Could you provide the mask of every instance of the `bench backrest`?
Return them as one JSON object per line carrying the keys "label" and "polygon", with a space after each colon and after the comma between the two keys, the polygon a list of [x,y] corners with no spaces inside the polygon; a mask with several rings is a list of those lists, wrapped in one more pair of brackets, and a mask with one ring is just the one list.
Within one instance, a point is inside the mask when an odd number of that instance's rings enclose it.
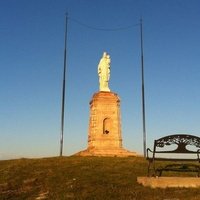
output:
{"label": "bench backrest", "polygon": [[[196,148],[200,148],[200,137],[195,136],[191,135],[183,134],[177,134],[175,135],[171,135],[163,137],[154,141],[154,153],[157,152],[156,148],[158,147],[160,148],[158,149],[163,148],[163,151],[159,150],[160,153],[193,153],[197,153],[197,151],[195,151],[189,150],[185,147],[189,145],[196,147]],[[175,145],[173,144],[177,145],[177,148],[174,150],[169,150],[165,151],[164,149],[165,149],[164,147],[171,145]]]}

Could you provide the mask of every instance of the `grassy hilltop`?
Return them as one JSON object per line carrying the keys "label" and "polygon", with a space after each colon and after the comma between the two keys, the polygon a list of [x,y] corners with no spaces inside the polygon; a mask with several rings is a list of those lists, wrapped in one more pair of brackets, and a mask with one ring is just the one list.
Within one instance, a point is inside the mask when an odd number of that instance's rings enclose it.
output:
{"label": "grassy hilltop", "polygon": [[58,200],[67,199],[76,199],[80,200],[84,199],[105,200],[109,199],[136,200],[200,200],[200,189],[186,189],[182,188],[172,189],[151,189],[138,184],[136,180],[137,176],[146,176],[147,167],[147,163],[144,158],[136,158],[132,157],[126,158],[81,157],[64,157],[62,158],[28,159],[24,159],[5,161],[0,161],[0,199],[24,200],[43,199]]}

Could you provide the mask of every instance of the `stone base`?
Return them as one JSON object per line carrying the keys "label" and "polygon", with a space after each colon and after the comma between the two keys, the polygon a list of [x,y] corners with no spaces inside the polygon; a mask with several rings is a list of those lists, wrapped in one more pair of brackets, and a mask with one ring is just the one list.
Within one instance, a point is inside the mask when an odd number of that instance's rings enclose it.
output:
{"label": "stone base", "polygon": [[91,149],[88,148],[88,149],[81,151],[73,155],[78,156],[94,156],[111,157],[124,157],[135,156],[133,157],[137,156],[137,153],[136,152],[132,152],[124,149],[123,148],[119,149]]}
{"label": "stone base", "polygon": [[91,151],[95,149],[100,149],[104,150],[109,149],[121,149],[122,147],[121,123],[120,110],[120,101],[119,97],[116,93],[110,92],[101,91],[94,94],[91,101],[90,102],[90,117],[89,122],[88,143],[88,147],[89,151]]}
{"label": "stone base", "polygon": [[122,145],[121,123],[120,106],[120,99],[117,94],[112,92],[101,91],[94,94],[90,103],[90,117],[89,121],[88,142],[88,148],[82,151],[75,154],[77,156],[97,156],[120,157],[137,156],[137,154],[124,149]]}
{"label": "stone base", "polygon": [[198,177],[137,177],[137,181],[138,183],[144,185],[142,186],[147,186],[153,188],[160,188],[177,187],[192,188],[196,188],[200,187],[200,178]]}

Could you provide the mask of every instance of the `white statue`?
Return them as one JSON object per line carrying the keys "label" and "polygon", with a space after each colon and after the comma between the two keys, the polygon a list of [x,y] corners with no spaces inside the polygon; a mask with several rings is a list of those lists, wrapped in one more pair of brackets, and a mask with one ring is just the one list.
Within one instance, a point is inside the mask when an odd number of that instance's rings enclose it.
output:
{"label": "white statue", "polygon": [[98,67],[99,83],[100,91],[110,91],[108,84],[108,82],[110,78],[110,64],[111,62],[110,55],[109,55],[105,52],[104,52],[102,57],[99,63]]}

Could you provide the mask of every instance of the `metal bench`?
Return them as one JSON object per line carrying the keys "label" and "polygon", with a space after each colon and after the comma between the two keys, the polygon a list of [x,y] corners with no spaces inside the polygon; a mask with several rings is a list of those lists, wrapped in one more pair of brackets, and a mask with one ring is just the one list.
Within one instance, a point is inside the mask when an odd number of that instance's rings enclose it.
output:
{"label": "metal bench", "polygon": [[[166,136],[156,140],[154,140],[154,144],[153,151],[152,150],[148,148],[147,151],[147,160],[149,161],[148,168],[148,176],[161,176],[163,171],[186,172],[196,172],[198,177],[200,176],[200,137],[184,134],[175,134],[177,135],[172,135]],[[156,161],[168,161],[166,165],[164,166],[159,165]]]}

